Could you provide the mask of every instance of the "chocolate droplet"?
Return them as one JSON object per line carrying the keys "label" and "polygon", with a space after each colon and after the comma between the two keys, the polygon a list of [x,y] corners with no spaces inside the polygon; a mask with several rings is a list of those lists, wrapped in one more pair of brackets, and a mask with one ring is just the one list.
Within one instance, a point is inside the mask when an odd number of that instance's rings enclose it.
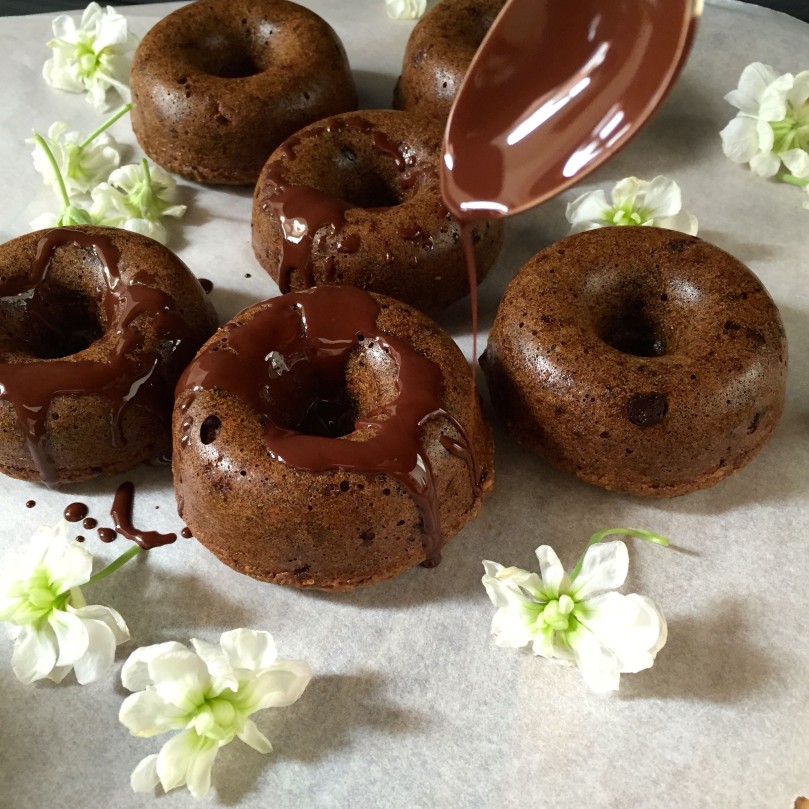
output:
{"label": "chocolate droplet", "polygon": [[64,519],[69,522],[78,522],[84,519],[87,515],[89,510],[86,504],[79,502],[74,502],[67,506],[64,511]]}
{"label": "chocolate droplet", "polygon": [[629,420],[636,425],[644,428],[654,426],[662,422],[668,411],[668,403],[666,397],[659,393],[650,393],[646,394],[637,394],[631,397],[627,404],[627,412]]}

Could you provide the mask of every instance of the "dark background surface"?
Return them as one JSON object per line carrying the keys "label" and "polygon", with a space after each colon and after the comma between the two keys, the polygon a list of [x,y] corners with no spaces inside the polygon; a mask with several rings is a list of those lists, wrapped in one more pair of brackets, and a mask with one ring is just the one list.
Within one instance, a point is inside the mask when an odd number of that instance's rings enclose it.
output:
{"label": "dark background surface", "polygon": [[[0,16],[7,15],[26,14],[85,8],[90,0],[0,0]],[[809,0],[758,0],[757,4],[782,11],[790,14],[809,23]],[[108,3],[104,0],[100,0],[101,5],[109,5],[118,6],[135,5],[147,0],[114,0]]]}

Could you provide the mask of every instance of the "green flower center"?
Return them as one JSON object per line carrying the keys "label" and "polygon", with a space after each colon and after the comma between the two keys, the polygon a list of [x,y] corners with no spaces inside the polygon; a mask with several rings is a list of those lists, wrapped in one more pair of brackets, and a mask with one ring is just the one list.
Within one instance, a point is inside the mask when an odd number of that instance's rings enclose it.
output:
{"label": "green flower center", "polygon": [[773,151],[777,154],[796,148],[809,152],[809,99],[798,107],[788,104],[787,112],[783,121],[769,122],[774,134]]}
{"label": "green flower center", "polygon": [[59,592],[45,571],[37,570],[28,580],[19,583],[16,596],[21,598],[22,602],[12,620],[19,625],[29,625],[39,628],[47,619],[54,610],[64,610],[70,599],[70,592]]}
{"label": "green flower center", "polygon": [[651,218],[652,212],[642,208],[636,210],[631,205],[625,205],[620,207],[608,209],[605,219],[611,224],[617,226],[622,226],[639,225]]}
{"label": "green flower center", "polygon": [[87,36],[82,38],[80,42],[76,44],[75,58],[78,64],[80,76],[85,79],[94,75],[99,69],[105,49],[97,52],[94,46],[94,36]]}
{"label": "green flower center", "polygon": [[561,594],[558,599],[553,599],[546,604],[540,616],[542,622],[548,627],[554,631],[561,632],[567,632],[571,627],[571,622],[575,621],[573,614],[575,603],[571,597],[565,594]]}
{"label": "green flower center", "polygon": [[201,736],[218,741],[230,741],[243,727],[245,717],[238,704],[238,694],[229,689],[225,689],[222,693],[215,696],[206,696],[195,712],[193,722],[196,732]]}

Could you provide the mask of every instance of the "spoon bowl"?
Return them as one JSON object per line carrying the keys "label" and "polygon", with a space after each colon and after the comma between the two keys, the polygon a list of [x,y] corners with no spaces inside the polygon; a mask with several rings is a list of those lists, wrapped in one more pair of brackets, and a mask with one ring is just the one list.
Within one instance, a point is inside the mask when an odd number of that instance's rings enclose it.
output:
{"label": "spoon bowl", "polygon": [[523,211],[546,200],[582,179],[625,145],[659,107],[678,76],[688,54],[702,8],[702,0],[509,0],[494,22],[472,62],[451,111],[445,131],[441,170],[442,195],[453,214],[461,220],[502,217]]}

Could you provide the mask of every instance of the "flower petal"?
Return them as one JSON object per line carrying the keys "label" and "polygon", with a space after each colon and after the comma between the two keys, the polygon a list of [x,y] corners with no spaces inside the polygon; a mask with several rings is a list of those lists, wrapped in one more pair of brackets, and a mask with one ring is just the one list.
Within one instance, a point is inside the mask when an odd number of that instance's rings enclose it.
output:
{"label": "flower petal", "polygon": [[185,727],[188,723],[188,713],[168,703],[152,690],[146,690],[129,695],[122,704],[119,713],[119,721],[129,730],[132,735],[140,737],[151,737],[171,730]]}
{"label": "flower petal", "polygon": [[581,619],[582,623],[598,640],[601,645],[615,656],[620,672],[632,673],[647,669],[653,665],[655,656],[666,640],[666,622],[657,605],[649,598],[635,594],[624,595],[610,591],[587,601],[587,615]]}
{"label": "flower petal", "polygon": [[211,785],[211,771],[219,748],[218,744],[210,740],[205,740],[206,744],[199,751],[190,762],[186,775],[186,782],[189,790],[193,797],[198,799],[207,795]]}
{"label": "flower petal", "polygon": [[236,691],[239,686],[239,681],[228,656],[220,647],[199,639],[192,639],[191,643],[197,654],[204,661],[212,680],[214,693],[219,694],[227,688]]}
{"label": "flower petal", "polygon": [[809,179],[809,153],[800,148],[794,148],[781,153],[780,158],[789,171],[796,177],[804,179]]}
{"label": "flower petal", "polygon": [[621,541],[613,541],[590,546],[585,552],[580,572],[569,588],[569,594],[576,600],[583,599],[593,594],[619,587],[624,583],[628,570],[628,553],[626,545]]}
{"label": "flower petal", "polygon": [[748,163],[759,150],[759,142],[756,123],[755,119],[736,116],[720,133],[724,154],[732,161],[741,164]]}
{"label": "flower petal", "polygon": [[775,176],[779,170],[781,162],[779,157],[770,152],[760,152],[753,157],[750,162],[750,167],[753,172],[759,176],[767,178]]}
{"label": "flower petal", "polygon": [[539,563],[544,592],[555,597],[559,595],[560,589],[566,582],[566,575],[563,567],[557,555],[550,545],[542,545],[536,549],[536,555]]}
{"label": "flower petal", "polygon": [[237,734],[241,740],[260,753],[267,754],[272,751],[272,746],[269,740],[260,732],[255,724],[252,720],[247,719],[241,732]]}
{"label": "flower petal", "polygon": [[152,792],[159,783],[159,778],[156,767],[158,758],[158,754],[153,754],[144,758],[137,766],[130,776],[130,781],[131,787],[134,792]]}
{"label": "flower petal", "polygon": [[596,222],[603,222],[610,207],[606,199],[605,193],[601,188],[593,191],[583,194],[567,205],[565,214],[568,221],[575,228],[585,229],[586,226]]}
{"label": "flower petal", "polygon": [[221,634],[220,645],[234,669],[245,669],[255,672],[261,672],[266,670],[274,664],[277,658],[277,653],[275,644],[271,634],[265,631],[256,631],[251,629],[239,628]]}
{"label": "flower petal", "polygon": [[196,708],[202,695],[207,691],[211,684],[211,679],[206,666],[199,656],[183,647],[183,649],[161,655],[152,659],[149,664],[149,672],[154,682],[154,688],[164,700],[182,709],[190,711]]}
{"label": "flower petal", "polygon": [[55,634],[59,651],[56,666],[72,665],[87,651],[90,642],[89,629],[80,618],[70,613],[59,610],[54,610],[47,620]]}
{"label": "flower petal", "polygon": [[619,689],[620,673],[618,662],[614,656],[598,642],[597,638],[585,628],[569,635],[569,641],[576,664],[589,688],[596,693],[604,693]]}
{"label": "flower petal", "polygon": [[249,685],[249,690],[251,707],[248,713],[271,707],[284,707],[292,704],[299,699],[311,679],[311,669],[305,661],[295,660],[278,660],[270,668],[265,670],[253,681]]}
{"label": "flower petal", "polygon": [[765,89],[778,78],[778,74],[771,66],[756,62],[745,67],[739,79],[738,89],[732,91],[725,96],[725,100],[746,114],[753,116],[758,114],[760,101]]}
{"label": "flower petal", "polygon": [[673,179],[660,175],[653,178],[644,188],[642,206],[651,210],[653,218],[674,216],[682,209],[682,197],[679,185]]}
{"label": "flower petal", "polygon": [[116,642],[114,633],[104,622],[96,620],[83,620],[89,640],[85,653],[73,664],[77,680],[81,685],[96,681],[102,677],[111,667],[114,661]]}
{"label": "flower petal", "polygon": [[655,227],[677,231],[691,235],[696,235],[698,231],[698,221],[696,217],[688,212],[684,211],[680,211],[676,215],[659,219],[654,222]]}
{"label": "flower petal", "polygon": [[106,625],[114,635],[116,646],[130,639],[129,630],[123,618],[117,611],[110,607],[102,605],[88,605],[77,608],[68,605],[67,610],[84,620],[92,620],[99,621]]}
{"label": "flower petal", "polygon": [[785,119],[787,111],[787,93],[792,89],[794,82],[794,76],[788,73],[778,77],[767,86],[762,94],[758,114],[759,120],[767,122],[777,122]]}
{"label": "flower petal", "polygon": [[22,683],[27,684],[46,677],[55,666],[57,655],[57,649],[56,638],[47,623],[41,630],[36,630],[31,627],[24,627],[15,644],[11,664],[14,673]]}
{"label": "flower petal", "polygon": [[[201,737],[194,730],[185,730],[168,741],[161,749],[156,764],[156,770],[164,790],[169,791],[186,783],[188,772],[197,756],[203,755],[209,769],[213,762],[218,746],[215,741]],[[198,786],[201,773],[196,772]],[[212,749],[213,756],[209,755]]]}
{"label": "flower petal", "polygon": [[148,666],[154,659],[163,655],[189,650],[184,645],[173,641],[163,643],[137,648],[124,663],[121,676],[124,687],[131,691],[141,691],[154,683]]}

